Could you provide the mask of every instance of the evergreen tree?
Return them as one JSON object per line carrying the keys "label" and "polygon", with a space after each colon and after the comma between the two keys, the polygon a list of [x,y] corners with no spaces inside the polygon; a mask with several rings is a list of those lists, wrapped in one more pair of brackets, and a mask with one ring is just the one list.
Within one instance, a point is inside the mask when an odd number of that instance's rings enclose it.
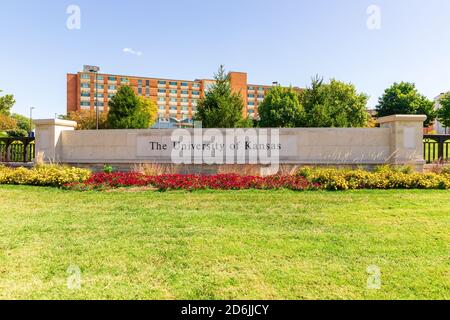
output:
{"label": "evergreen tree", "polygon": [[244,127],[249,126],[251,122],[243,118],[242,112],[244,107],[243,99],[239,93],[233,93],[231,89],[229,78],[226,74],[223,66],[221,65],[216,75],[214,75],[215,83],[206,94],[205,97],[199,100],[195,117],[195,121],[201,121],[204,128],[225,128]]}

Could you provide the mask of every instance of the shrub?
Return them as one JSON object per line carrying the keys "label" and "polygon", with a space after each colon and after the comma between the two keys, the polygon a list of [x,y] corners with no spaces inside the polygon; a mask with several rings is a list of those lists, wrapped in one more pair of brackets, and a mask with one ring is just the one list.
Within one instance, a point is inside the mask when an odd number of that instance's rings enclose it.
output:
{"label": "shrub", "polygon": [[59,187],[69,183],[82,182],[88,179],[91,174],[89,170],[84,169],[53,165],[45,165],[29,169],[21,167],[22,168],[14,168],[0,167],[0,184],[27,185]]}
{"label": "shrub", "polygon": [[114,169],[111,165],[105,164],[103,167],[103,172],[106,173],[113,173]]}
{"label": "shrub", "polygon": [[450,189],[450,174],[420,173],[411,172],[410,167],[392,168],[386,165],[376,168],[375,172],[371,172],[363,170],[330,169],[310,168],[303,168],[298,171],[298,175],[302,176],[311,182],[320,184],[324,189],[331,190],[377,189]]}
{"label": "shrub", "polygon": [[443,174],[447,174],[450,175],[450,165],[446,166],[442,168],[442,172]]}

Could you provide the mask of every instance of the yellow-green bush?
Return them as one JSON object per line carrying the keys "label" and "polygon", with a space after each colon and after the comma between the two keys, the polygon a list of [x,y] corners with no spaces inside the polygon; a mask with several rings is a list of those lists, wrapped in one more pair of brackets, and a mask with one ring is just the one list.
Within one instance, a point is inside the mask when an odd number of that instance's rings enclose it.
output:
{"label": "yellow-green bush", "polygon": [[90,177],[91,173],[89,170],[64,166],[50,165],[43,165],[31,169],[23,168],[16,168],[0,167],[0,184],[28,185],[45,186],[52,186],[59,187],[65,184],[84,181]]}
{"label": "yellow-green bush", "polygon": [[387,166],[382,166],[371,172],[359,169],[357,170],[337,169],[329,168],[324,169],[318,168],[302,168],[298,173],[312,182],[316,182],[322,185],[322,187],[328,190],[342,190],[365,189],[450,189],[450,174],[446,173],[439,174],[433,173],[419,173],[413,172],[408,167],[396,168],[391,168]]}

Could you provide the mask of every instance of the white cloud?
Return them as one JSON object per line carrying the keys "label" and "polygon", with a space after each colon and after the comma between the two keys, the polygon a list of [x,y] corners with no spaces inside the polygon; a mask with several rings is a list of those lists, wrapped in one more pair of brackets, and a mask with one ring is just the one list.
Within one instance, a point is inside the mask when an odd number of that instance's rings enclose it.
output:
{"label": "white cloud", "polygon": [[142,56],[144,54],[140,51],[137,51],[131,48],[123,48],[122,52],[127,53],[138,56]]}

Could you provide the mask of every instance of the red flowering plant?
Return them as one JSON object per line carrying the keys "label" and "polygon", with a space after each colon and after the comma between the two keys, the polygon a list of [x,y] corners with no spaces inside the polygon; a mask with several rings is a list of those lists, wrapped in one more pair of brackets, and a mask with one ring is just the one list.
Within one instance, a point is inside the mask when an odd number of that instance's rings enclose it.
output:
{"label": "red flowering plant", "polygon": [[296,175],[275,175],[266,177],[250,176],[243,176],[235,174],[201,175],[192,175],[170,174],[151,176],[135,172],[126,173],[124,172],[116,173],[98,173],[94,174],[87,180],[81,183],[66,185],[66,189],[79,190],[100,190],[124,187],[139,187],[150,186],[162,191],[173,190],[186,190],[190,191],[210,189],[215,190],[271,189],[310,190],[318,189],[320,185],[316,183],[312,183],[302,176]]}

